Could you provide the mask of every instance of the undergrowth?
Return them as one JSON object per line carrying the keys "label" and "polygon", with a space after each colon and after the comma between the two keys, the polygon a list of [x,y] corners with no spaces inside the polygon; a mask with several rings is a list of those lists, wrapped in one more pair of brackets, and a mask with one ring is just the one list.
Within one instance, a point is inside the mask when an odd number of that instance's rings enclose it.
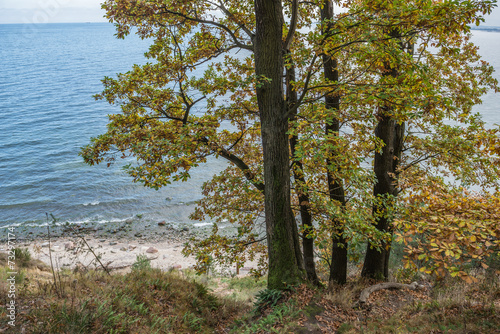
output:
{"label": "undergrowth", "polygon": [[[16,255],[19,265],[19,277],[16,283],[16,299],[17,305],[16,328],[9,326],[5,307],[0,310],[0,332],[11,333],[149,333],[298,333],[366,333],[500,333],[500,281],[497,275],[486,272],[478,276],[478,284],[466,284],[456,278],[439,281],[418,277],[426,289],[416,291],[406,290],[383,290],[374,292],[363,306],[356,306],[361,290],[378,282],[362,280],[350,281],[344,286],[330,286],[329,290],[303,284],[286,292],[265,289],[266,281],[252,278],[197,276],[191,271],[173,271],[165,272],[152,268],[146,257],[138,256],[130,273],[108,275],[102,271],[57,272],[58,284],[54,284],[51,270],[33,259],[26,250],[20,250]],[[4,306],[9,300],[6,280],[2,276],[0,298]],[[404,283],[416,277],[410,273],[400,271],[394,277]],[[9,272],[4,256],[0,256],[0,275],[5,276]]]}
{"label": "undergrowth", "polygon": [[[6,329],[12,333],[19,333],[21,328],[27,333],[141,333],[215,333],[219,328],[223,328],[245,309],[243,305],[229,299],[218,298],[210,293],[206,286],[184,278],[182,274],[174,271],[166,272],[151,268],[148,262],[139,257],[133,270],[127,274],[110,276],[98,271],[74,274],[62,277],[58,294],[49,278],[22,291],[18,291],[17,300],[18,305],[26,305],[23,309],[18,311],[15,328],[9,327],[4,308],[0,312],[0,329]],[[5,304],[8,299],[6,290],[2,289],[0,297]]]}

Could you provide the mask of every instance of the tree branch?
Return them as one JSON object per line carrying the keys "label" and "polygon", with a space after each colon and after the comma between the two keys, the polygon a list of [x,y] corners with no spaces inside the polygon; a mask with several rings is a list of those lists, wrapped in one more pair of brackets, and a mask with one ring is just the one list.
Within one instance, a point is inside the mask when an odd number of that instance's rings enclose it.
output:
{"label": "tree branch", "polygon": [[290,23],[290,28],[284,43],[283,48],[285,51],[289,50],[297,27],[298,13],[298,0],[292,0],[292,15]]}
{"label": "tree branch", "polygon": [[212,4],[220,9],[229,17],[248,35],[252,42],[253,42],[254,38],[255,38],[255,34],[250,31],[244,24],[237,22],[237,21],[234,16],[224,5],[222,1],[221,2],[220,0],[218,5],[211,2]]}
{"label": "tree branch", "polygon": [[206,20],[195,17],[191,17],[185,14],[173,11],[163,6],[160,13],[169,14],[181,17],[187,20],[195,22],[214,26],[219,28],[227,32],[231,37],[236,45],[241,48],[253,52],[253,46],[251,46],[241,43],[237,37],[232,30],[228,27],[224,25],[217,22],[213,21]]}

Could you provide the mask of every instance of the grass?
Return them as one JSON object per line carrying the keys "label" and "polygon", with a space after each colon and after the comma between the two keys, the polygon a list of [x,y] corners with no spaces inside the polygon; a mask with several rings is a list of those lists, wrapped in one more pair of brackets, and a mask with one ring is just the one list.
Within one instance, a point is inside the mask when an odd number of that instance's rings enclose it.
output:
{"label": "grass", "polygon": [[[244,310],[245,306],[230,299],[219,298],[211,294],[206,286],[186,278],[179,272],[163,272],[148,266],[149,262],[139,258],[133,271],[125,275],[115,275],[109,276],[101,272],[93,271],[65,276],[61,278],[60,290],[62,296],[55,292],[54,286],[49,277],[17,294],[18,305],[30,305],[26,310],[17,315],[17,328],[24,327],[27,333],[170,333],[215,333],[218,327],[223,327]],[[0,314],[0,329],[8,327],[6,314]],[[0,297],[3,301],[8,299],[3,288]],[[6,313],[2,309],[0,313]]]}
{"label": "grass", "polygon": [[234,301],[243,303],[249,306],[253,305],[257,294],[267,286],[267,282],[264,277],[256,278],[250,276],[240,277],[222,277],[206,275],[197,275],[193,270],[184,270],[182,274],[186,277],[206,286],[212,292],[217,295],[234,300]]}
{"label": "grass", "polygon": [[[57,274],[59,282],[56,289],[50,269],[31,258],[29,252],[21,249],[15,258],[21,267],[16,293],[17,308],[16,329],[8,326],[5,308],[0,309],[0,332],[17,333],[23,327],[26,333],[238,333],[306,333],[326,331],[333,333],[369,333],[500,333],[500,281],[497,275],[482,275],[477,284],[467,285],[456,279],[449,279],[441,282],[425,281],[428,287],[422,291],[398,290],[385,290],[374,292],[365,307],[354,307],[362,289],[376,282],[370,281],[350,281],[344,286],[332,286],[329,290],[303,285],[284,293],[266,289],[266,279],[227,277],[198,276],[190,270],[165,272],[152,268],[146,257],[138,257],[129,274],[108,276],[103,271],[73,272],[67,270]],[[9,299],[5,288],[6,282],[2,277],[0,298],[5,305]],[[0,255],[0,276],[7,276],[6,258]],[[399,275],[401,281],[409,280],[410,272]]]}

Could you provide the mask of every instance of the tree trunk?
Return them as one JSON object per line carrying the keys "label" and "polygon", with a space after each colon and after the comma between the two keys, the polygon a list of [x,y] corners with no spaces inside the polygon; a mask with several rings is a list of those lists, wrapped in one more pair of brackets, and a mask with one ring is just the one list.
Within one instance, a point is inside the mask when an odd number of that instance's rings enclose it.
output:
{"label": "tree trunk", "polygon": [[[404,123],[400,124],[388,114],[384,114],[376,127],[375,133],[376,137],[384,142],[384,146],[381,153],[375,153],[374,170],[377,181],[374,187],[374,193],[375,203],[372,210],[374,216],[377,223],[376,227],[379,231],[392,233],[390,214],[397,196],[397,169],[401,155],[405,127]],[[384,279],[388,279],[388,268],[391,245],[391,241],[382,243],[380,251],[373,247],[369,244],[367,250],[361,276],[371,278]]]}
{"label": "tree trunk", "polygon": [[[394,108],[387,104],[380,108],[378,116],[379,121],[375,130],[375,136],[384,143],[381,153],[376,150],[374,162],[374,171],[376,178],[376,183],[374,187],[374,197],[375,201],[372,209],[372,213],[376,222],[376,227],[379,231],[391,233],[391,239],[387,242],[383,242],[379,251],[369,243],[368,245],[361,276],[379,279],[388,279],[389,260],[392,238],[392,222],[390,217],[392,213],[398,192],[398,176],[397,170],[400,161],[403,145],[405,127],[405,123],[398,123],[394,116]],[[391,76],[396,77],[398,74],[398,69],[387,62],[384,67],[384,71],[383,76]],[[399,38],[399,33],[395,29],[390,32],[391,38]],[[403,48],[401,42],[399,47]]]}
{"label": "tree trunk", "polygon": [[[296,147],[298,144],[298,135],[290,135],[290,148],[293,161],[293,174],[296,186],[295,186],[299,204],[302,226],[303,226],[302,243],[304,265],[308,280],[317,286],[319,282],[315,267],[314,254],[314,240],[312,237],[308,237],[309,232],[312,228],[312,218],[309,207],[310,200],[308,192],[301,188],[307,183],[303,171],[303,165],[301,159],[295,157]],[[287,98],[286,103],[288,107],[294,107],[298,100],[297,93],[292,86],[292,82],[295,81],[295,67],[293,63],[286,69],[286,80]],[[292,122],[296,117],[297,111],[290,113],[289,118]]]}
{"label": "tree trunk", "polygon": [[[341,284],[346,283],[347,273],[347,242],[344,237],[344,227],[342,222],[334,216],[332,219],[333,226],[332,235],[332,257],[329,281]],[[344,210],[346,203],[344,190],[342,181],[335,178],[332,171],[327,169],[327,177],[330,199],[333,201],[338,201]],[[331,82],[337,82],[339,78],[336,59],[332,59],[328,54],[322,54],[323,61],[324,77]],[[340,96],[336,94],[330,94],[325,97],[325,108],[335,111],[338,111],[340,107]],[[332,118],[326,125],[326,133],[327,137],[333,135],[338,136],[340,128],[340,123],[338,118]],[[333,19],[333,3],[328,0],[325,1],[321,10],[321,17],[322,21]],[[328,156],[326,162],[328,168],[333,164]],[[326,29],[323,34],[327,33],[329,29]]]}
{"label": "tree trunk", "polygon": [[303,275],[300,269],[300,259],[296,233],[297,229],[291,209],[290,196],[290,182],[288,133],[288,119],[284,117],[285,109],[282,78],[284,66],[283,61],[282,38],[283,18],[281,1],[273,0],[255,0],[256,25],[255,48],[255,67],[258,80],[257,89],[257,98],[260,116],[263,148],[265,195],[265,215],[269,258],[268,289],[283,289],[300,282]]}

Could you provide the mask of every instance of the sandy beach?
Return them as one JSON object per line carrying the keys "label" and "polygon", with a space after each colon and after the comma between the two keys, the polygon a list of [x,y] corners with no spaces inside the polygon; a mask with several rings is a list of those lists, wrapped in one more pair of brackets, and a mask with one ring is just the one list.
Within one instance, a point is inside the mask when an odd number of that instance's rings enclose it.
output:
{"label": "sandy beach", "polygon": [[[193,268],[196,260],[192,257],[185,257],[182,253],[183,245],[193,237],[203,237],[210,233],[211,226],[196,227],[185,225],[176,225],[164,222],[146,223],[136,218],[120,222],[102,224],[94,223],[88,223],[79,225],[57,224],[52,224],[47,231],[47,227],[16,227],[11,234],[15,237],[16,247],[27,248],[35,259],[38,259],[49,265],[53,265],[56,269],[66,269],[81,270],[106,267],[113,272],[129,271],[139,255],[147,257],[153,267],[164,270]],[[7,233],[11,231],[5,231],[0,243],[0,251],[7,251]],[[240,270],[240,275],[245,275],[256,264],[248,263]],[[235,274],[235,268],[229,268],[225,274]]]}

